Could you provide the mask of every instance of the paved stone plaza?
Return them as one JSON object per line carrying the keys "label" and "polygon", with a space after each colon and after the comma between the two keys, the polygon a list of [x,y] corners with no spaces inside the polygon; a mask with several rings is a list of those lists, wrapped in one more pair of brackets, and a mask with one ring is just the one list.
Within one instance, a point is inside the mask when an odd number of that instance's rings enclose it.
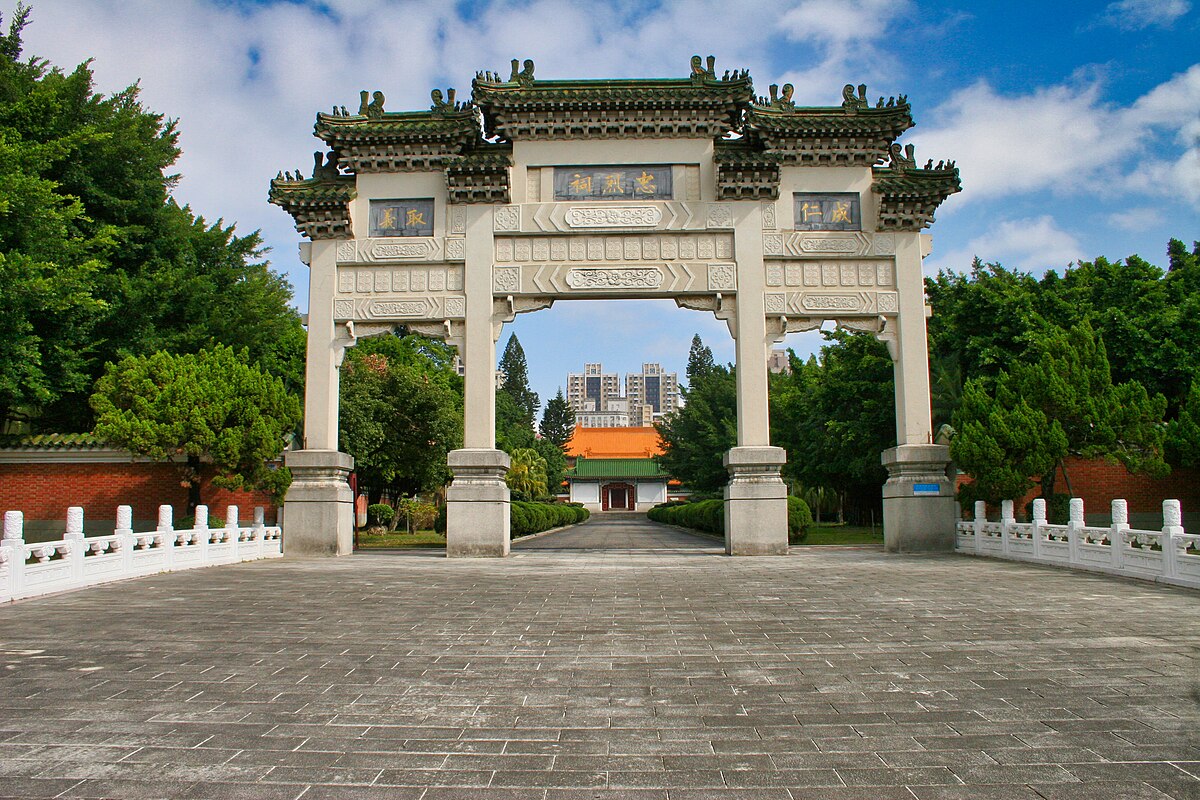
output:
{"label": "paved stone plaza", "polygon": [[560,547],[612,542],[614,550],[554,549],[555,535],[518,545],[509,560],[447,560],[437,552],[360,554],[340,559],[257,562],[142,579],[0,607],[0,797],[483,799],[704,798],[941,799],[1200,798],[1200,595],[1194,592],[1049,568],[956,556],[898,556],[867,549],[794,549],[789,557],[733,558],[718,555],[714,543],[627,518],[607,518],[558,534]]}

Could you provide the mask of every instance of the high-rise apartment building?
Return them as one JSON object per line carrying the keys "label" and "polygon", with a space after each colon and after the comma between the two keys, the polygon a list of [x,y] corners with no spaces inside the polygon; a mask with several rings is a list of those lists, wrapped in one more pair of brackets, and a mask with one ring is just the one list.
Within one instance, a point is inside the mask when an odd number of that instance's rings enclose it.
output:
{"label": "high-rise apartment building", "polygon": [[604,374],[601,363],[585,364],[585,373],[572,373],[568,375],[567,386],[567,400],[572,409],[578,414],[582,412],[610,412],[609,399],[621,397],[619,376],[615,373]]}
{"label": "high-rise apartment building", "polygon": [[681,406],[677,373],[666,373],[659,363],[643,363],[641,373],[630,373],[626,374],[625,387],[631,409],[646,407],[651,408],[654,419],[675,411]]}
{"label": "high-rise apartment building", "polygon": [[601,364],[585,364],[585,372],[568,374],[567,399],[581,425],[600,427],[650,426],[663,415],[678,410],[682,404],[677,374],[665,372],[659,363],[643,364],[641,373],[627,373],[625,380],[625,393],[622,394],[620,377],[614,373],[605,374]]}

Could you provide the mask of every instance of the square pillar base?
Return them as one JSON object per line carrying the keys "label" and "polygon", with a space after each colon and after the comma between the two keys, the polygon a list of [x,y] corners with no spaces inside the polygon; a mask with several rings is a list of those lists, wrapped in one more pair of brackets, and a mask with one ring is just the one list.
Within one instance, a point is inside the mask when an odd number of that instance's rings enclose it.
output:
{"label": "square pillar base", "polygon": [[726,552],[730,555],[785,555],[788,551],[787,488],[780,476],[781,467],[786,461],[786,451],[777,447],[734,447],[723,456],[723,463],[730,473],[730,481],[725,490],[725,534]]}
{"label": "square pillar base", "polygon": [[955,524],[958,517],[954,483],[947,477],[947,468],[950,462],[949,449],[946,445],[903,445],[884,451],[881,460],[890,475],[882,490],[883,520],[885,549],[890,552],[953,551],[955,546]]}
{"label": "square pillar base", "polygon": [[510,457],[502,451],[494,449],[460,449],[448,453],[448,464],[455,477],[447,491],[447,557],[506,557],[510,550],[510,491],[504,479],[510,465]]}
{"label": "square pillar base", "polygon": [[353,549],[353,495],[347,480],[354,464],[353,458],[347,454],[331,450],[300,450],[285,453],[285,463],[292,474],[292,482],[285,496],[283,527],[283,548],[285,556],[337,556],[350,554]]}

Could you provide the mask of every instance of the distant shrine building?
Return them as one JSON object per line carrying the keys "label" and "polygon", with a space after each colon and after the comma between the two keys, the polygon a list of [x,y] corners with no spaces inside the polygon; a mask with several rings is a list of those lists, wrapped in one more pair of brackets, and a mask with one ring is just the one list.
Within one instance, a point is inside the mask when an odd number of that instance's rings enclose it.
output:
{"label": "distant shrine building", "polygon": [[304,447],[287,455],[294,479],[284,507],[286,552],[344,554],[352,547],[352,502],[346,481],[353,459],[338,450],[338,369],[346,346],[401,325],[456,345],[465,373],[465,445],[449,457],[447,555],[504,556],[509,548],[508,456],[495,447],[496,342],[506,321],[566,299],[664,298],[725,321],[734,340],[737,365],[737,445],[722,456],[731,478],[726,489],[726,551],[735,555],[786,553],[786,488],[779,475],[787,455],[769,442],[767,392],[768,353],[789,332],[813,330],[829,319],[842,328],[870,332],[886,342],[895,363],[897,446],[881,454],[890,476],[883,490],[885,541],[890,550],[952,549],[955,508],[946,447],[933,444],[922,272],[934,210],[961,186],[954,163],[916,164],[912,149],[896,141],[914,123],[905,97],[868,101],[865,87],[846,86],[839,105],[811,108],[794,105],[791,85],[757,98],[747,71],[724,72],[696,56],[686,77],[666,79],[536,80],[532,61],[513,62],[511,74],[477,73],[469,102],[435,89],[428,110],[387,112],[383,92],[364,93],[358,108],[318,114],[314,134],[325,144],[310,178],[288,172],[271,181],[270,200],[291,214],[302,236],[301,257],[310,269]]}
{"label": "distant shrine building", "polygon": [[568,501],[580,503],[592,511],[645,511],[657,504],[684,497],[680,481],[671,478],[653,458],[663,453],[662,444],[656,428],[650,427],[588,427],[577,424],[566,449],[568,464],[566,479]]}

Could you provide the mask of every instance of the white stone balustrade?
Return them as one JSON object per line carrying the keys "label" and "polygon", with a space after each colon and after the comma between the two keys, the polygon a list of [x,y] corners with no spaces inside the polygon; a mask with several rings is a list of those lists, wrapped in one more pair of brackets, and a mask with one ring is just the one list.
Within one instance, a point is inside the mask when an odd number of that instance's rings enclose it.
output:
{"label": "white stone balustrade", "polygon": [[956,528],[956,551],[962,553],[995,557],[1089,570],[1200,589],[1200,534],[1188,534],[1183,527],[1179,500],[1163,501],[1163,528],[1159,530],[1133,530],[1128,523],[1128,503],[1121,499],[1112,501],[1111,525],[1106,527],[1085,525],[1083,500],[1075,498],[1070,501],[1070,518],[1066,526],[1047,523],[1045,500],[1038,498],[1033,501],[1033,521],[1026,523],[1015,522],[1012,500],[1003,501],[1000,522],[987,521],[986,504],[981,501],[975,503],[974,520],[958,522]]}
{"label": "white stone balustrade", "polygon": [[132,508],[124,504],[117,509],[114,533],[102,536],[84,536],[83,508],[69,507],[63,539],[39,544],[24,542],[24,519],[21,511],[8,511],[4,513],[3,537],[0,541],[0,603],[153,574],[282,556],[281,528],[265,525],[264,508],[255,508],[253,525],[241,528],[237,506],[228,507],[223,527],[210,529],[208,507],[198,505],[192,529],[176,531],[170,505],[159,506],[156,531],[136,533],[132,529]]}

